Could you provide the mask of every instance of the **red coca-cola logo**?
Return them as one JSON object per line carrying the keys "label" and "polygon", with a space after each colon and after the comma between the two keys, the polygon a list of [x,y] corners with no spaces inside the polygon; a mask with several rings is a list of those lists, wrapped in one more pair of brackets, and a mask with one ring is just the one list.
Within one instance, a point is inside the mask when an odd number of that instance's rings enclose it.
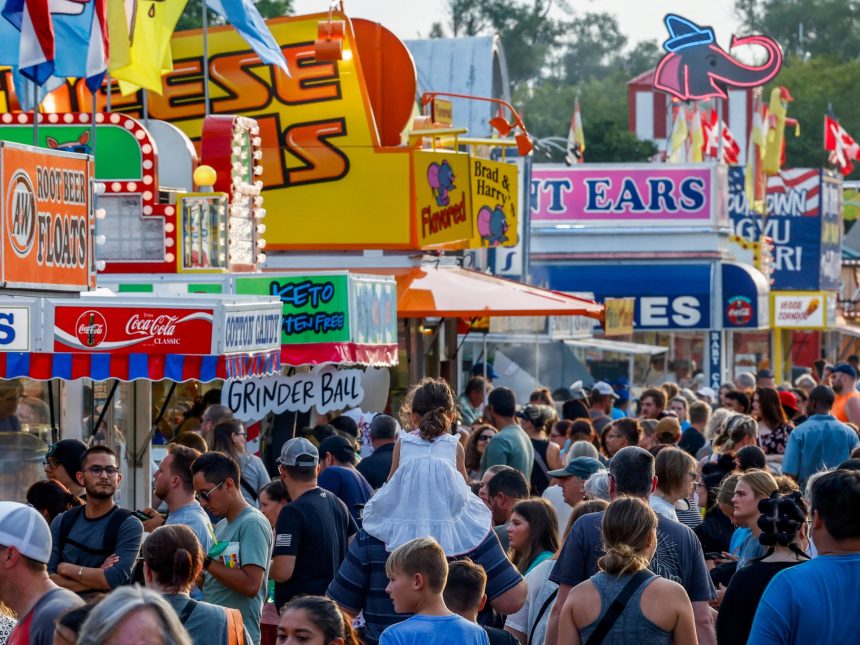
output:
{"label": "red coca-cola logo", "polygon": [[154,337],[173,337],[176,331],[176,324],[180,317],[177,315],[171,315],[163,314],[154,316],[150,314],[135,314],[127,320],[125,331],[127,335],[134,335]]}
{"label": "red coca-cola logo", "polygon": [[75,325],[75,333],[78,340],[84,347],[95,347],[99,345],[106,339],[107,333],[107,324],[103,315],[99,312],[95,310],[88,310],[79,316]]}
{"label": "red coca-cola logo", "polygon": [[752,303],[748,298],[741,296],[737,296],[730,299],[727,306],[726,313],[730,323],[737,326],[746,325],[752,320],[754,313]]}

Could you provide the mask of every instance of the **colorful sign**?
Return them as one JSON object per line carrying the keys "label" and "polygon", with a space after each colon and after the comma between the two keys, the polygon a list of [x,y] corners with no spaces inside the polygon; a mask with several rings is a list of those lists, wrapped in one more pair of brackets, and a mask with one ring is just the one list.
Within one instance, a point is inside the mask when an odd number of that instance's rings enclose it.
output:
{"label": "colorful sign", "polygon": [[2,183],[0,189],[2,196],[2,282],[8,288],[15,288],[80,291],[95,287],[91,244],[93,219],[91,198],[92,160],[84,156],[5,144],[2,148]]}
{"label": "colorful sign", "polygon": [[175,353],[209,355],[212,350],[213,326],[213,308],[172,308],[116,306],[74,306],[56,305],[54,309],[54,352],[106,352],[126,354],[147,353],[171,354]]}
{"label": "colorful sign", "polygon": [[177,272],[219,273],[227,270],[228,255],[227,244],[227,196],[223,193],[208,192],[210,193],[187,193],[178,198],[178,209],[179,210],[177,244],[179,251],[177,259]]}
{"label": "colorful sign", "polygon": [[759,241],[763,233],[773,241],[773,265],[772,288],[776,290],[837,290],[840,282],[842,235],[841,210],[841,181],[838,177],[824,174],[820,169],[786,169],[768,179],[767,192],[767,216],[762,233],[762,217],[749,210],[744,188],[744,168],[733,167],[729,169],[729,211],[732,229],[731,240],[737,260],[751,264],[757,263]]}
{"label": "colorful sign", "polygon": [[358,406],[364,397],[362,382],[363,371],[356,369],[341,370],[328,366],[305,373],[288,376],[279,375],[242,381],[230,380],[223,385],[221,404],[229,408],[238,419],[245,421],[258,421],[270,413],[279,414],[289,411],[307,412],[313,408],[320,414]]}
{"label": "colorful sign", "polygon": [[474,237],[476,241],[472,246],[493,247],[512,247],[518,243],[518,214],[519,210],[518,169],[517,165],[484,159],[474,158],[471,161],[471,183],[472,205],[474,216]]}
{"label": "colorful sign", "polygon": [[633,334],[634,322],[635,298],[605,298],[604,303],[605,309],[604,336],[616,336]]}
{"label": "colorful sign", "polygon": [[280,346],[282,316],[280,312],[256,309],[240,311],[228,311],[225,315],[222,348],[224,353],[249,352],[267,350]]}
{"label": "colorful sign", "polygon": [[282,345],[329,342],[348,342],[350,337],[349,287],[347,273],[321,276],[288,275],[274,275],[263,277],[236,277],[235,282],[235,293],[240,294],[277,296],[283,304],[280,341]]}
{"label": "colorful sign", "polygon": [[413,179],[415,187],[415,207],[418,242],[419,247],[444,246],[448,248],[467,248],[472,235],[472,209],[469,178],[469,156],[463,153],[447,152],[415,151],[413,157]]}
{"label": "colorful sign", "polygon": [[29,307],[21,306],[8,306],[2,305],[0,309],[0,351],[7,351],[26,352],[30,351],[30,321],[31,311]]}
{"label": "colorful sign", "polygon": [[721,384],[721,377],[723,366],[723,353],[722,332],[718,330],[711,330],[708,334],[708,350],[707,348],[708,359],[709,379],[708,383],[710,388],[717,392]]}
{"label": "colorful sign", "polygon": [[766,62],[753,66],[741,62],[719,46],[712,28],[700,26],[687,19],[675,14],[666,14],[664,21],[670,37],[662,44],[666,53],[657,66],[653,82],[654,88],[663,91],[684,101],[714,98],[726,98],[726,87],[755,87],[763,85],[776,76],[782,64],[782,52],[777,42],[766,36],[756,35],[739,38],[734,35],[731,40],[731,49],[742,45],[762,47],[767,53]]}
{"label": "colorful sign", "polygon": [[647,222],[649,226],[660,225],[676,225],[680,223],[699,224],[710,221],[721,221],[724,216],[718,196],[718,172],[715,166],[700,165],[685,167],[647,164],[604,165],[590,164],[571,168],[533,168],[531,192],[532,221],[541,224],[568,224],[609,225]]}
{"label": "colorful sign", "polygon": [[396,282],[392,280],[369,280],[351,274],[350,279],[351,291],[350,296],[350,304],[354,322],[353,326],[352,341],[361,344],[397,344],[397,295]]}
{"label": "colorful sign", "polygon": [[827,325],[826,314],[829,295],[823,292],[806,293],[802,292],[773,292],[772,297],[773,328],[806,329],[824,329]]}

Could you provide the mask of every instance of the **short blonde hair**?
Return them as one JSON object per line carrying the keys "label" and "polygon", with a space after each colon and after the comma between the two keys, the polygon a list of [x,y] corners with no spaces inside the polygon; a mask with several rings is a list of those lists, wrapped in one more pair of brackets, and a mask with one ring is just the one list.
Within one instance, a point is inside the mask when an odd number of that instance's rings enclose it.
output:
{"label": "short blonde hair", "polygon": [[434,593],[442,593],[446,583],[448,572],[448,564],[443,550],[439,544],[432,538],[423,537],[414,539],[402,545],[390,554],[386,562],[385,569],[386,574],[389,578],[398,573],[404,573],[411,576],[417,574],[423,575],[427,583],[428,588]]}

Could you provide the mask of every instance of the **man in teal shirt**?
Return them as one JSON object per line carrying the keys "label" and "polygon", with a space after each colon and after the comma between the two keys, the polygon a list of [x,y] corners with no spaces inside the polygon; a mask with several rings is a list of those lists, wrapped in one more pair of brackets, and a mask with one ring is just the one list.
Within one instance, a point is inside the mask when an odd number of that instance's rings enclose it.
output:
{"label": "man in teal shirt", "polygon": [[481,461],[481,475],[490,467],[497,465],[508,465],[522,472],[528,482],[529,481],[534,461],[534,451],[531,441],[526,433],[517,425],[514,417],[516,410],[516,399],[512,390],[506,387],[494,388],[488,397],[487,406],[488,417],[492,419],[492,423],[499,431],[490,441],[484,452]]}

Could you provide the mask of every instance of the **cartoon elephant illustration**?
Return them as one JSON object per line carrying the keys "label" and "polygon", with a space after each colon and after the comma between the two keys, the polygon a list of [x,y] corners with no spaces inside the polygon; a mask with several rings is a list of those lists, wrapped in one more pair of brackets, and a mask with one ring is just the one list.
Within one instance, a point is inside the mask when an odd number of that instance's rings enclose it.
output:
{"label": "cartoon elephant illustration", "polygon": [[747,65],[734,58],[717,44],[712,28],[699,26],[680,16],[669,14],[664,20],[671,37],[662,45],[668,53],[661,59],[656,70],[653,86],[683,100],[699,100],[715,97],[726,98],[724,87],[753,87],[765,84],[778,73],[782,64],[782,52],[778,44],[771,38],[759,34],[740,38],[733,36],[730,49],[743,45],[758,45],[768,52],[768,59],[761,65]]}
{"label": "cartoon elephant illustration", "polygon": [[486,243],[490,246],[498,246],[509,240],[506,234],[508,229],[508,225],[505,213],[501,205],[497,204],[494,209],[484,206],[480,209],[478,215],[477,226],[482,242]]}

